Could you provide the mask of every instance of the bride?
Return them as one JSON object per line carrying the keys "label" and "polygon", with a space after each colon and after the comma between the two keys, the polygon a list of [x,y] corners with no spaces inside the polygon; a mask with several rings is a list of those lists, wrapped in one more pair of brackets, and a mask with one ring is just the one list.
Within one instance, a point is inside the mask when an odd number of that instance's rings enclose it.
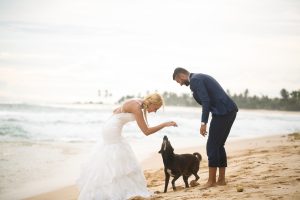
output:
{"label": "bride", "polygon": [[113,111],[113,115],[107,120],[103,127],[101,136],[103,141],[101,144],[98,144],[91,156],[83,167],[79,178],[77,181],[80,191],[78,199],[81,200],[121,200],[128,199],[134,196],[148,197],[151,195],[147,188],[146,180],[135,156],[135,155],[130,146],[121,135],[123,125],[130,121],[136,121],[138,126],[141,130],[147,136],[156,132],[165,127],[174,126],[178,125],[172,121],[162,123],[156,126],[149,127],[147,121],[147,113],[156,112],[163,104],[163,99],[159,94],[155,93],[141,99],[131,99],[125,102],[124,104]]}

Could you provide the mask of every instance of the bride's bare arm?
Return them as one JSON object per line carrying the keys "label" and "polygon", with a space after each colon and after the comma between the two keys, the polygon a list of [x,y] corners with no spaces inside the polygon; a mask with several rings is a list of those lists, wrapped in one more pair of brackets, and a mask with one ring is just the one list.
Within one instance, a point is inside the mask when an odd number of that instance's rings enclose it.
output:
{"label": "bride's bare arm", "polygon": [[131,111],[135,116],[136,121],[139,127],[144,134],[148,136],[149,135],[158,131],[165,127],[172,126],[177,126],[177,124],[175,122],[171,121],[162,123],[156,126],[150,127],[149,128],[145,121],[142,110],[140,107],[141,106],[137,103],[133,102],[134,103],[127,104],[126,107],[130,113]]}

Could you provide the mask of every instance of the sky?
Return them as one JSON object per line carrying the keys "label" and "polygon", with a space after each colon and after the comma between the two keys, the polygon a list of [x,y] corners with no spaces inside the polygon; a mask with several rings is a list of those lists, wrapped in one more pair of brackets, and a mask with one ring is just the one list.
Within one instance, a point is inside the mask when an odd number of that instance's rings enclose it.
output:
{"label": "sky", "polygon": [[[178,85],[171,77],[175,67],[184,67],[191,72],[208,74],[217,79],[224,89],[234,93],[240,93],[248,89],[251,95],[279,97],[281,88],[285,88],[289,91],[300,89],[300,1],[296,0],[150,0],[23,0],[0,0],[0,101],[39,102],[114,101],[125,95],[144,95],[147,91],[191,93],[188,87]],[[108,99],[104,99],[105,89],[113,96]]]}

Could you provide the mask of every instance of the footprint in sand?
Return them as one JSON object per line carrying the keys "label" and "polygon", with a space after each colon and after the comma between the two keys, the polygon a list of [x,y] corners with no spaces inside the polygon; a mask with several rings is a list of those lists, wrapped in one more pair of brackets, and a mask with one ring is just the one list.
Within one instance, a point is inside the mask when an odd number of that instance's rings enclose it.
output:
{"label": "footprint in sand", "polygon": [[251,184],[253,185],[249,185],[247,186],[255,189],[258,189],[259,187],[260,186],[256,185]]}
{"label": "footprint in sand", "polygon": [[202,196],[205,197],[209,197],[211,195],[208,193],[203,193]]}

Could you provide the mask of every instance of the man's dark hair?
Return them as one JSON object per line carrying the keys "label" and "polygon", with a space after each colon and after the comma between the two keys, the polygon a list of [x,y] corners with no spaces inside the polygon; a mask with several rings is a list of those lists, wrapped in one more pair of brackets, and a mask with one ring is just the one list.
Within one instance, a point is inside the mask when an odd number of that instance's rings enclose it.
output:
{"label": "man's dark hair", "polygon": [[182,73],[187,75],[188,73],[189,75],[189,71],[186,70],[186,69],[179,67],[175,69],[173,75],[173,80],[175,80],[175,78],[178,74]]}

